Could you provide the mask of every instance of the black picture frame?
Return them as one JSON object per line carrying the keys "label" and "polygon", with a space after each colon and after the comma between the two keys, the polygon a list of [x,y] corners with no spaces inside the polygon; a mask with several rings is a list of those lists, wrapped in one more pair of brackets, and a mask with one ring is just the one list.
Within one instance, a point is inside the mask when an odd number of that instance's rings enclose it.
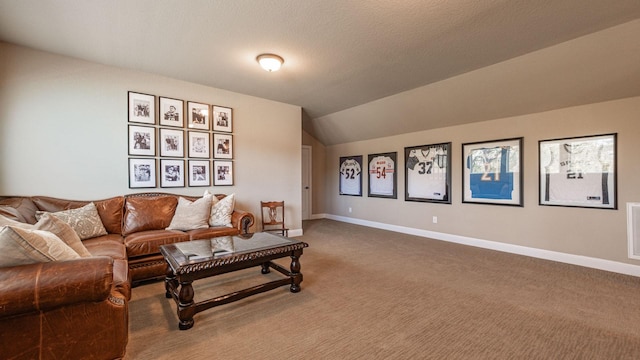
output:
{"label": "black picture frame", "polygon": [[233,165],[233,161],[225,160],[214,160],[214,171],[213,175],[214,181],[214,186],[232,186],[234,183]]}
{"label": "black picture frame", "polygon": [[339,195],[362,196],[362,155],[358,155],[356,156],[350,156],[340,157],[339,170]]}
{"label": "black picture frame", "polygon": [[159,138],[160,156],[165,157],[184,157],[184,150],[185,146],[184,135],[184,130],[179,129],[167,128],[159,128]]}
{"label": "black picture frame", "polygon": [[188,160],[188,169],[189,187],[206,187],[211,186],[211,160]]}
{"label": "black picture frame", "polygon": [[368,154],[368,178],[369,182],[368,189],[368,197],[373,197],[397,199],[397,152],[389,152],[385,153]]}
{"label": "black picture frame", "polygon": [[157,187],[156,182],[156,158],[129,158],[129,188],[153,188]]}
{"label": "black picture frame", "polygon": [[523,156],[523,137],[497,140],[466,143],[462,144],[462,170],[463,203],[470,203],[515,206],[523,207],[523,170],[522,166]]}
{"label": "black picture frame", "polygon": [[187,128],[191,129],[200,130],[210,130],[210,105],[203,103],[189,101],[187,104]]}
{"label": "black picture frame", "polygon": [[214,131],[225,132],[232,133],[233,117],[233,109],[231,108],[220,106],[216,106],[212,106],[213,110],[212,126]]}
{"label": "black picture frame", "polygon": [[451,204],[451,142],[428,144],[416,146],[405,147],[404,152],[405,174],[405,201],[427,202],[438,203]]}
{"label": "black picture frame", "polygon": [[128,91],[128,121],[134,123],[139,123],[155,125],[156,121],[155,108],[155,95],[141,93],[130,91]]}
{"label": "black picture frame", "polygon": [[165,97],[160,96],[159,99],[159,122],[160,126],[165,126],[183,128],[184,126],[184,101],[182,100]]}
{"label": "black picture frame", "polygon": [[543,140],[538,143],[539,158],[539,205],[605,209],[614,210],[618,209],[617,198],[617,133]]}
{"label": "black picture frame", "polygon": [[160,159],[160,188],[168,188],[185,187],[185,161],[178,159]]}
{"label": "black picture frame", "polygon": [[188,157],[193,158],[211,158],[210,143],[210,133],[206,132],[194,131],[188,131]]}
{"label": "black picture frame", "polygon": [[156,156],[156,127],[133,125],[128,125],[128,154],[136,156]]}
{"label": "black picture frame", "polygon": [[230,134],[223,134],[213,133],[213,157],[217,159],[233,159],[233,136]]}

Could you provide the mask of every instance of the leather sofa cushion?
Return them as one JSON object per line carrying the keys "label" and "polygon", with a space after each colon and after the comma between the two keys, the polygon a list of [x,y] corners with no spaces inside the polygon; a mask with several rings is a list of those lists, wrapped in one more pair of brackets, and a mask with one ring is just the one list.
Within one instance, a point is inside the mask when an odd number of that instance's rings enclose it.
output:
{"label": "leather sofa cushion", "polygon": [[221,226],[215,227],[210,227],[206,229],[196,229],[187,231],[190,240],[194,240],[207,239],[215,237],[237,235],[241,232],[237,228]]}
{"label": "leather sofa cushion", "polygon": [[149,230],[134,233],[125,237],[125,244],[128,257],[131,258],[153,254],[160,254],[160,246],[189,240],[189,235],[181,231],[167,230]]}
{"label": "leather sofa cushion", "polygon": [[35,217],[35,214],[38,209],[37,207],[30,198],[22,197],[14,197],[0,200],[0,213],[14,220],[31,224],[35,224],[37,221]]}
{"label": "leather sofa cushion", "polygon": [[170,224],[176,209],[178,201],[177,196],[152,196],[148,197],[127,197],[125,204],[125,209],[122,233],[125,236],[142,231],[151,230],[158,230],[167,228]]}
{"label": "leather sofa cushion", "polygon": [[91,202],[95,204],[104,227],[108,233],[117,234],[123,232],[121,227],[124,201],[124,196],[119,196],[97,201],[83,201],[69,200],[40,196],[32,197],[32,198],[39,211],[55,212],[83,207]]}
{"label": "leather sofa cushion", "polygon": [[107,256],[116,260],[127,260],[127,254],[126,249],[119,235],[107,235],[83,241],[84,245],[92,256]]}
{"label": "leather sofa cushion", "polygon": [[122,196],[115,197],[99,201],[94,201],[104,226],[109,234],[122,234],[122,222],[124,203],[124,197]]}

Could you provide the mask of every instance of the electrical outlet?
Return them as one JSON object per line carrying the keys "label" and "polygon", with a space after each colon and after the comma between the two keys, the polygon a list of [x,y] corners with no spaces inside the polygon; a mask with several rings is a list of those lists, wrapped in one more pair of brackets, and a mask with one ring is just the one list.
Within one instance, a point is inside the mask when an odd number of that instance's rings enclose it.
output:
{"label": "electrical outlet", "polygon": [[433,216],[432,220],[434,224],[437,224],[438,223],[438,219],[437,216]]}
{"label": "electrical outlet", "polygon": [[350,213],[352,213],[352,209],[350,206],[348,209],[349,214]]}

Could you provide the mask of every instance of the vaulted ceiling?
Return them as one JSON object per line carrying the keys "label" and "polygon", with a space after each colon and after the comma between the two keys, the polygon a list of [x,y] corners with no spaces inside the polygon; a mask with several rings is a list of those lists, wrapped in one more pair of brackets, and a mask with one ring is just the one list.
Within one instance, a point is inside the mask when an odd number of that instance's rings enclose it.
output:
{"label": "vaulted ceiling", "polygon": [[[108,65],[138,70],[300,106],[303,110],[303,128],[328,145],[505,116],[521,114],[619,97],[640,96],[640,32],[635,20],[640,19],[640,1],[636,0],[358,0],[287,0],[267,1],[245,0],[221,1],[197,0],[184,1],[128,0],[95,1],[73,0],[0,0],[0,40],[32,48]],[[280,72],[268,73],[259,68],[255,60],[257,55],[266,52],[277,53],[286,60]],[[398,94],[403,94],[423,105],[407,110]],[[559,79],[562,91],[556,94],[554,82]],[[381,121],[392,122],[393,126],[375,125]],[[540,94],[544,87],[541,82],[547,83],[549,92]],[[612,38],[621,43],[609,48]],[[397,106],[389,119],[389,106]],[[476,106],[475,111],[460,111]]]}

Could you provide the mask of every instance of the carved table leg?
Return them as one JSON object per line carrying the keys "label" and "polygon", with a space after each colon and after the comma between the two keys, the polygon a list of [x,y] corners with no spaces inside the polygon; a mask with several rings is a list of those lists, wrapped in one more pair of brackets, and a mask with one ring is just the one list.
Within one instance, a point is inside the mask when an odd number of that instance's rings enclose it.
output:
{"label": "carved table leg", "polygon": [[293,252],[292,251],[291,259],[292,259],[290,267],[291,272],[290,276],[292,283],[290,289],[291,293],[298,293],[301,289],[300,284],[302,281],[302,275],[300,272],[301,266],[298,258],[302,255],[302,250],[298,250]]}
{"label": "carved table leg", "polygon": [[180,320],[179,325],[179,330],[185,330],[189,329],[194,326],[194,322],[193,317],[195,313],[195,308],[193,299],[194,297],[194,292],[191,280],[188,282],[180,282],[180,290],[178,300],[178,308],[177,312]]}
{"label": "carved table leg", "polygon": [[165,291],[166,289],[165,296],[167,298],[172,298],[173,296],[173,292],[177,287],[177,281],[175,276],[170,266],[168,264],[167,267],[165,281]]}
{"label": "carved table leg", "polygon": [[270,273],[270,263],[268,262],[264,262],[266,263],[262,263],[261,266],[262,267],[261,272],[262,274],[266,274]]}

